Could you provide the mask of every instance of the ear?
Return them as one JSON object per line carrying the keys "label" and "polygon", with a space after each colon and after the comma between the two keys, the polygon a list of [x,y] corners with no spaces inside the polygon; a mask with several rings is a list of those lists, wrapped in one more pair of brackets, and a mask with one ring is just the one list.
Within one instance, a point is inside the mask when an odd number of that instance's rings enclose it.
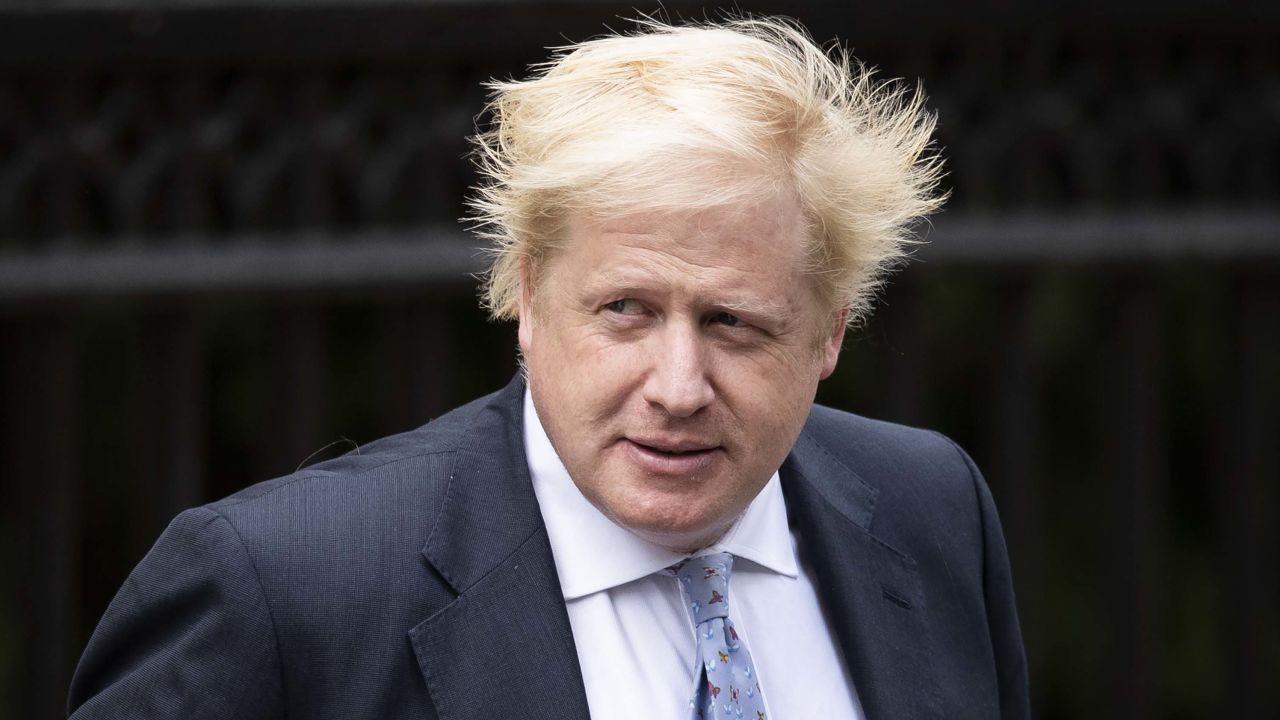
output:
{"label": "ear", "polygon": [[531,349],[533,326],[533,313],[531,305],[531,290],[528,262],[527,257],[520,261],[520,294],[518,318],[518,341],[522,354],[527,357]]}
{"label": "ear", "polygon": [[820,379],[827,379],[834,371],[842,345],[848,319],[848,308],[839,311],[834,319],[831,336],[824,344],[822,351],[824,355]]}

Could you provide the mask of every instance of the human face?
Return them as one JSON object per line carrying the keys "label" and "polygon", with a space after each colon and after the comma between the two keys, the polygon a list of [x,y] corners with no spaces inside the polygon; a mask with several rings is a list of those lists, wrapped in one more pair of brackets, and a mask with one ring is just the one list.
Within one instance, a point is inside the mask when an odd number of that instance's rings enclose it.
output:
{"label": "human face", "polygon": [[520,314],[519,338],[535,409],[553,445],[581,493],[615,523],[652,542],[681,552],[711,545],[735,521],[785,459],[807,417],[819,380],[833,372],[843,335],[844,315],[823,309],[810,279],[801,272],[802,217],[794,201],[780,199],[769,202],[725,206],[696,212],[634,213],[603,220],[577,216],[568,223],[567,242],[546,261],[533,294],[527,282]]}

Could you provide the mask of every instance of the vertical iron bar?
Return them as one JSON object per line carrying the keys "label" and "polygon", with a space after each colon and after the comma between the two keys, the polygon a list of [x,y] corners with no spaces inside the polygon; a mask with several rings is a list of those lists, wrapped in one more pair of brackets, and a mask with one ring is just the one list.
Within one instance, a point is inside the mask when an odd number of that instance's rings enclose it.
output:
{"label": "vertical iron bar", "polygon": [[1120,291],[1117,318],[1117,391],[1106,438],[1109,484],[1114,490],[1111,533],[1114,544],[1113,580],[1114,608],[1110,637],[1112,644],[1110,681],[1112,685],[1111,716],[1139,720],[1159,716],[1161,709],[1154,700],[1160,675],[1158,661],[1162,639],[1159,632],[1163,590],[1161,564],[1165,487],[1168,477],[1163,461],[1163,432],[1161,398],[1162,365],[1160,355],[1162,311],[1154,280],[1140,270],[1119,276]]}
{"label": "vertical iron bar", "polygon": [[441,299],[420,295],[387,309],[388,320],[385,326],[389,371],[386,375],[389,381],[382,391],[389,418],[396,428],[405,429],[422,424],[446,410],[450,401],[449,388],[453,387],[457,372],[456,361],[458,354],[453,342],[450,319]]}
{"label": "vertical iron bar", "polygon": [[888,365],[887,397],[888,419],[910,425],[925,425],[928,406],[929,378],[925,359],[926,353],[922,294],[922,283],[917,273],[905,272],[895,283],[893,304],[884,308],[886,316],[887,350],[891,355]]}
{"label": "vertical iron bar", "polygon": [[1039,359],[1032,344],[1037,317],[1034,308],[1035,278],[1027,271],[1020,271],[999,286],[1000,306],[1006,309],[994,376],[999,384],[991,394],[995,399],[987,423],[987,476],[1000,513],[1014,575],[1020,617],[1031,678],[1038,678],[1041,665],[1043,640],[1038,631],[1041,627],[1040,591],[1044,584],[1044,522],[1041,500],[1045,475],[1040,459],[1041,416]]}
{"label": "vertical iron bar", "polygon": [[203,501],[207,461],[205,443],[206,404],[204,394],[204,369],[203,340],[198,317],[184,307],[149,314],[144,320],[142,370],[140,394],[144,405],[139,408],[139,443],[144,449],[139,454],[138,476],[148,486],[139,499],[145,507],[143,522],[149,529],[148,537],[153,537],[179,512]]}
{"label": "vertical iron bar", "polygon": [[25,624],[21,643],[24,697],[22,717],[59,717],[65,714],[64,702],[75,657],[74,646],[79,639],[78,617],[81,514],[79,489],[81,437],[80,376],[80,340],[71,322],[62,316],[29,319],[17,333],[17,342],[27,346],[18,350],[13,384],[20,421],[14,429],[21,453],[15,463],[31,513],[30,551],[26,553],[23,584]]}
{"label": "vertical iron bar", "polygon": [[1276,574],[1278,548],[1274,517],[1277,498],[1275,484],[1280,475],[1280,421],[1276,407],[1280,404],[1280,383],[1276,378],[1276,368],[1280,366],[1280,333],[1276,324],[1280,314],[1280,299],[1274,274],[1236,272],[1240,285],[1232,307],[1233,323],[1230,412],[1225,450],[1229,453],[1222,521],[1224,572],[1222,592],[1225,651],[1223,685],[1229,718],[1276,718],[1280,705],[1274,681],[1279,670],[1276,647],[1280,645],[1280,599]]}
{"label": "vertical iron bar", "polygon": [[270,464],[263,477],[273,477],[294,471],[325,443],[324,434],[328,421],[328,405],[327,388],[328,362],[322,309],[312,304],[297,304],[281,309],[277,315],[278,332],[276,336],[278,344],[271,349],[275,359],[276,389],[275,406],[271,410],[275,426],[280,428],[281,436],[264,437],[265,458]]}

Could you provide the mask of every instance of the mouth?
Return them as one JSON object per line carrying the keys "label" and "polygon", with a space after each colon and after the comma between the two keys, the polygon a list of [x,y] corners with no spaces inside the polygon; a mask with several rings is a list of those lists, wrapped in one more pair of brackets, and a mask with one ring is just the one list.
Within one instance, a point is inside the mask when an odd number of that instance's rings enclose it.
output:
{"label": "mouth", "polygon": [[719,458],[723,451],[721,446],[694,441],[675,441],[659,439],[641,439],[623,438],[622,443],[630,459],[643,470],[652,474],[674,476],[689,476],[705,470]]}

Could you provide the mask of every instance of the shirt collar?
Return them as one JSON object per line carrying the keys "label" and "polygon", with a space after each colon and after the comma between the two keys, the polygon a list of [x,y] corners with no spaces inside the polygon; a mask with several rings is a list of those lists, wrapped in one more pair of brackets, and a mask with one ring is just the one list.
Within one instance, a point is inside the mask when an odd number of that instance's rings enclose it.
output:
{"label": "shirt collar", "polygon": [[555,451],[538,417],[527,387],[524,399],[523,436],[534,489],[547,532],[565,600],[573,600],[645,577],[688,557],[713,552],[727,552],[774,572],[794,578],[798,575],[798,566],[787,520],[785,504],[777,471],[723,537],[709,548],[690,554],[677,553],[648,542],[614,523],[583,496]]}

